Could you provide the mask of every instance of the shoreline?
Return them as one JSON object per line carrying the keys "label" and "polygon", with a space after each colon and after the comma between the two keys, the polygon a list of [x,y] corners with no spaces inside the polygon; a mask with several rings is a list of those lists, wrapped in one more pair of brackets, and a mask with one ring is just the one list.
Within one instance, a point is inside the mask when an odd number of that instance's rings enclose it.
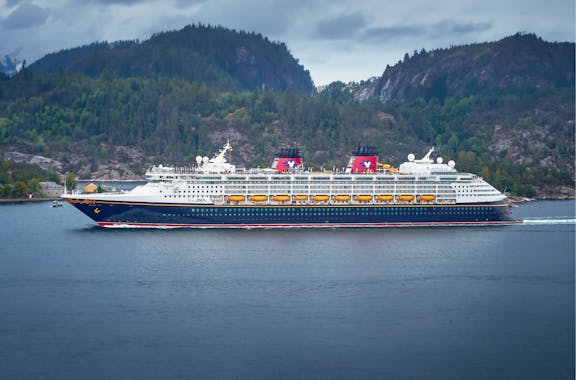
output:
{"label": "shoreline", "polygon": [[101,182],[99,183],[105,182],[109,182],[128,183],[133,183],[146,182],[146,179],[141,179],[121,180],[112,180],[92,179],[77,179],[76,182],[78,183],[83,182],[81,183],[87,182],[87,183],[91,182],[96,183]]}
{"label": "shoreline", "polygon": [[41,202],[48,202],[62,199],[59,197],[36,197],[34,198],[0,198],[0,204],[11,203],[22,203]]}

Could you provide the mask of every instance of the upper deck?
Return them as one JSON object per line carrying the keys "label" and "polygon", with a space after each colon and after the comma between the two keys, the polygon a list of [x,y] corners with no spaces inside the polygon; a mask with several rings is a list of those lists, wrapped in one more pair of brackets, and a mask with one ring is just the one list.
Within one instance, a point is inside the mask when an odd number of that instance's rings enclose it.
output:
{"label": "upper deck", "polygon": [[[271,202],[275,199],[296,199],[300,202],[308,202],[314,199],[322,199],[332,202],[351,201],[362,198],[362,202],[394,202],[409,203],[424,200],[428,203],[488,202],[504,200],[505,196],[481,178],[473,174],[457,172],[454,160],[444,164],[442,158],[431,159],[432,148],[422,159],[415,159],[414,155],[410,154],[407,162],[402,163],[398,170],[388,165],[366,165],[366,168],[375,166],[375,170],[351,170],[352,164],[344,171],[306,171],[302,165],[291,166],[281,170],[274,168],[238,169],[226,161],[225,153],[231,149],[228,143],[213,159],[198,157],[196,166],[178,167],[156,166],[149,169],[146,174],[151,185],[156,184],[158,189],[163,188],[163,198],[175,198],[200,199],[204,202],[225,203],[229,198],[247,202],[257,199]],[[362,164],[376,162],[367,160],[375,157],[361,156]],[[363,168],[357,164],[355,168]]]}

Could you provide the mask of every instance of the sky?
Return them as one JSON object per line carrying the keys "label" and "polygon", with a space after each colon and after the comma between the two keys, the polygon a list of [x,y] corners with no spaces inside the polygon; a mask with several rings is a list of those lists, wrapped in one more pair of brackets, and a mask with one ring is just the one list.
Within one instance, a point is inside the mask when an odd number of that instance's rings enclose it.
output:
{"label": "sky", "polygon": [[260,33],[272,41],[285,43],[292,54],[310,73],[315,85],[324,85],[334,81],[357,82],[382,75],[387,65],[393,66],[407,54],[424,49],[430,50],[471,43],[495,41],[518,32],[533,33],[547,41],[575,42],[575,0],[275,0],[0,0],[0,57],[10,53],[30,64],[46,54],[98,41],[145,40],[157,32],[182,29],[186,25],[197,23],[219,25],[232,29]]}

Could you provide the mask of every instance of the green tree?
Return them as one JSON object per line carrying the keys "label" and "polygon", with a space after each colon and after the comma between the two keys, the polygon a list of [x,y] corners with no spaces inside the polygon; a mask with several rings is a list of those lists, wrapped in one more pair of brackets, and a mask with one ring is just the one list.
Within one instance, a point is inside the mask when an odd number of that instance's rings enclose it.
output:
{"label": "green tree", "polygon": [[39,182],[38,178],[33,178],[28,181],[28,188],[30,192],[35,193],[39,193],[41,189],[40,180]]}
{"label": "green tree", "polygon": [[66,177],[65,181],[66,187],[69,190],[75,190],[77,187],[77,178],[75,174],[76,173],[69,173]]}
{"label": "green tree", "polygon": [[21,181],[16,181],[13,187],[12,191],[12,195],[18,197],[22,197],[26,196],[28,192],[28,188],[25,182]]}

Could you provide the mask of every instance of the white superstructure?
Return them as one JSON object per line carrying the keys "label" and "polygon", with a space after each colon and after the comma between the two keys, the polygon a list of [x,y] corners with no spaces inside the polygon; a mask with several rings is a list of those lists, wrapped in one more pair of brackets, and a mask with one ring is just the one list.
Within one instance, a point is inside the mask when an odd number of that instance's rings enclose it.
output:
{"label": "white superstructure", "polygon": [[408,157],[408,161],[401,164],[397,170],[379,164],[378,170],[359,174],[328,172],[305,172],[301,168],[280,173],[271,169],[238,169],[226,160],[226,153],[232,149],[228,142],[220,152],[211,159],[198,156],[194,167],[170,167],[161,165],[152,167],[145,173],[149,182],[125,193],[75,194],[75,198],[95,199],[113,201],[191,204],[237,205],[294,204],[358,204],[367,205],[390,204],[439,204],[486,203],[503,201],[506,196],[478,176],[470,173],[458,173],[453,160],[444,165],[442,158],[432,159],[433,148],[421,159],[416,159],[412,153]]}

